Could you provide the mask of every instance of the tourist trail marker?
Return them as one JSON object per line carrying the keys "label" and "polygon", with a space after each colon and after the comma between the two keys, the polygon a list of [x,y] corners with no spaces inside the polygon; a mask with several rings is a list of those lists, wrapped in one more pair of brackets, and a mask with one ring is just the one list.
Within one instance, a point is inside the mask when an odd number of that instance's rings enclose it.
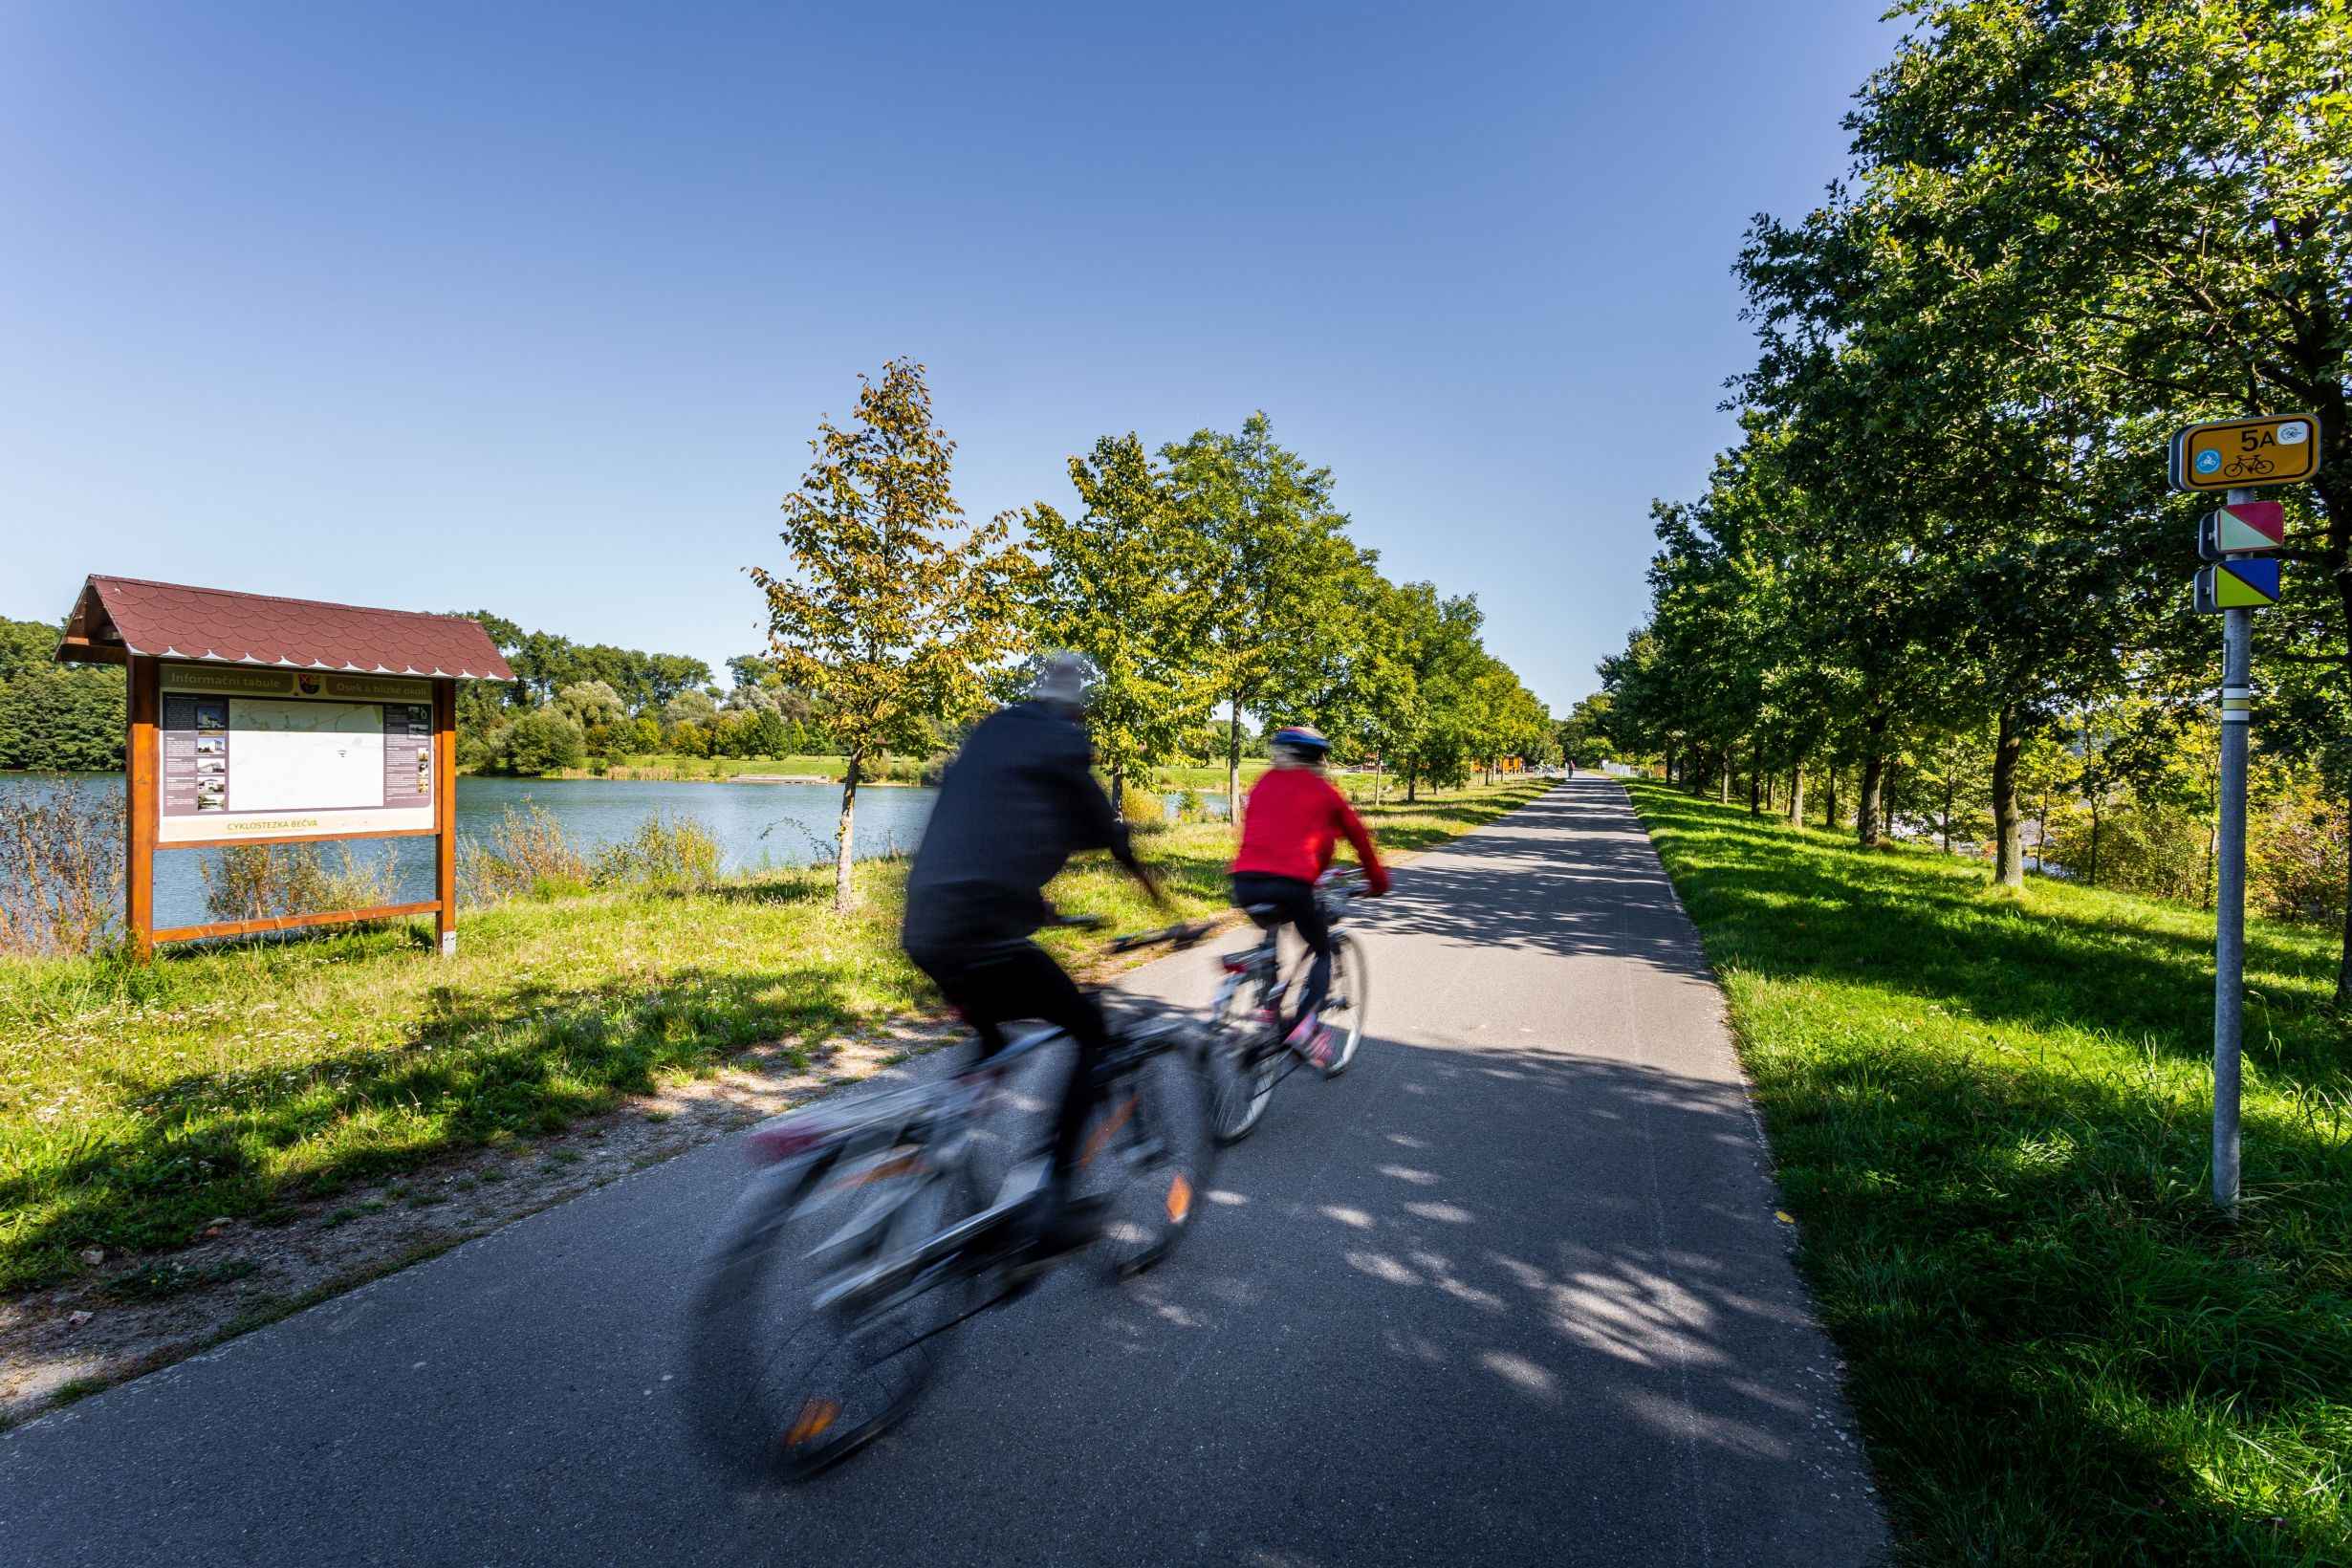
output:
{"label": "tourist trail marker", "polygon": [[2198,552],[2203,560],[2217,561],[2233,555],[2258,555],[2280,551],[2284,545],[2284,507],[2278,502],[2238,502],[2205,515],[2199,522]]}
{"label": "tourist trail marker", "polygon": [[2192,606],[2197,613],[2220,613],[2231,610],[2266,607],[2276,602],[2280,590],[2280,565],[2276,559],[2258,556],[2230,557],[2201,570],[2195,577]]}
{"label": "tourist trail marker", "polygon": [[2168,479],[2172,489],[2189,491],[2213,491],[2307,481],[2317,473],[2320,461],[2320,425],[2312,414],[2291,414],[2188,425],[2173,435],[2168,453]]}
{"label": "tourist trail marker", "polygon": [[2192,609],[2224,617],[2218,832],[2215,860],[2214,1093],[2210,1149],[2212,1192],[2215,1205],[2234,1219],[2240,1197],[2246,782],[2253,694],[2251,669],[2252,611],[2278,601],[2281,568],[2273,554],[2284,548],[2283,506],[2256,500],[2252,487],[2309,481],[2321,466],[2321,426],[2311,414],[2289,414],[2191,425],[2174,434],[2167,450],[2168,481],[2177,491],[2227,491],[2223,507],[2200,520],[2198,554],[2210,563],[2196,574]]}

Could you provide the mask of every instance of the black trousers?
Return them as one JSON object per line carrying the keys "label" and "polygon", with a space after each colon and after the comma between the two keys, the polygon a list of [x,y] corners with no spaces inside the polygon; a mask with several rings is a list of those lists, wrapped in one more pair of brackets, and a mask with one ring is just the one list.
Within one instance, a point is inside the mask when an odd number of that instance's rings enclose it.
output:
{"label": "black trousers", "polygon": [[1232,902],[1235,907],[1246,908],[1256,904],[1275,905],[1275,914],[1252,917],[1263,929],[1275,930],[1285,924],[1294,925],[1313,956],[1295,1014],[1283,1022],[1286,1032],[1319,1009],[1328,991],[1332,962],[1330,929],[1314,897],[1313,884],[1297,879],[1239,871],[1231,876]]}
{"label": "black trousers", "polygon": [[1024,941],[1016,947],[1000,949],[975,962],[967,950],[946,951],[932,947],[907,947],[908,954],[978,1034],[982,1058],[992,1056],[1008,1043],[1003,1025],[1013,1021],[1038,1020],[1067,1032],[1078,1047],[1078,1061],[1062,1090],[1051,1153],[1055,1174],[1066,1177],[1075,1165],[1090,1106],[1089,1083],[1094,1070],[1111,1047],[1110,1031],[1100,1007],[1035,944]]}

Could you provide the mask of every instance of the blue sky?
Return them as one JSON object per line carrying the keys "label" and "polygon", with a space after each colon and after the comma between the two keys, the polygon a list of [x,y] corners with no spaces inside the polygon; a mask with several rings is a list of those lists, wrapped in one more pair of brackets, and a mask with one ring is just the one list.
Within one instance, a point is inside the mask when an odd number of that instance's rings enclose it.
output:
{"label": "blue sky", "polygon": [[1562,711],[1643,611],[1650,496],[1691,494],[1731,427],[1715,404],[1750,352],[1729,267],[1751,213],[1802,211],[1844,164],[1839,115],[1896,37],[1875,0],[1670,0],[1636,6],[266,6],[54,2],[0,9],[0,615],[55,618],[90,571],[409,608],[490,607],[532,627],[720,661],[763,641],[746,564],[779,564],[775,505],[800,473],[817,416],[849,411],[858,375],[899,354],[926,360],[971,515],[1068,494],[1062,460],[1102,433],[1136,429],[1155,443],[1268,410],[1280,439],[1336,471],[1339,500],[1392,577],[1479,595],[1492,648]]}

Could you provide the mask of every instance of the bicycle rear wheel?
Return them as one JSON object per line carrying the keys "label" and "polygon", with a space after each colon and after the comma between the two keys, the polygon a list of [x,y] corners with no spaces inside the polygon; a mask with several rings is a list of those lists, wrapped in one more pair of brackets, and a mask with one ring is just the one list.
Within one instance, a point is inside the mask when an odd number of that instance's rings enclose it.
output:
{"label": "bicycle rear wheel", "polygon": [[1227,999],[1208,1046],[1207,1063],[1211,1097],[1213,1136],[1220,1144],[1231,1144],[1248,1136],[1262,1119],[1281,1072],[1281,1051],[1268,1048],[1268,1035],[1277,1031],[1261,1017],[1262,993],[1254,984],[1235,987]]}
{"label": "bicycle rear wheel", "polygon": [[1145,1035],[1122,1048],[1141,1055],[1141,1061],[1115,1074],[1094,1106],[1080,1149],[1077,1187],[1082,1194],[1106,1200],[1101,1248],[1121,1277],[1136,1274],[1164,1259],[1193,1222],[1212,1171],[1214,1160],[1213,1096],[1206,1047],[1190,1027],[1176,1019],[1145,1026]]}
{"label": "bicycle rear wheel", "polygon": [[1339,1077],[1351,1063],[1363,1034],[1368,994],[1368,971],[1361,944],[1347,934],[1334,933],[1331,986],[1320,1013],[1332,1036],[1334,1051],[1331,1065],[1323,1071],[1327,1078]]}
{"label": "bicycle rear wheel", "polygon": [[900,1420],[935,1374],[951,1336],[941,1332],[971,1309],[977,1287],[970,1275],[946,1265],[872,1307],[855,1312],[816,1307],[816,1296],[827,1285],[906,1252],[979,1209],[974,1185],[964,1164],[933,1165],[928,1151],[902,1147],[826,1174],[794,1201],[804,1167],[786,1166],[756,1184],[737,1207],[712,1253],[692,1307],[686,1400],[697,1443],[709,1461],[744,1480],[804,1479],[849,1456]]}

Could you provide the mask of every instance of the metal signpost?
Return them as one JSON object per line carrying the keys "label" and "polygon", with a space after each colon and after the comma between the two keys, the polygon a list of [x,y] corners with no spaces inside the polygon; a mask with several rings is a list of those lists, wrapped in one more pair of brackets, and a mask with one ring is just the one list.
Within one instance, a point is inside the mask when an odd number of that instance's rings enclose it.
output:
{"label": "metal signpost", "polygon": [[2320,442],[2318,421],[2310,415],[2288,415],[2191,425],[2175,434],[2167,455],[2171,487],[2186,491],[2225,490],[2225,504],[2199,521],[2197,546],[2208,565],[2196,575],[2192,608],[2224,616],[2219,822],[2216,873],[2216,928],[2211,1162],[2214,1202],[2234,1217],[2239,1200],[2246,783],[2252,697],[2251,639],[2253,610],[2276,602],[2280,590],[2280,564],[2268,556],[2284,547],[2283,507],[2255,499],[2252,487],[2306,481],[2317,471]]}

